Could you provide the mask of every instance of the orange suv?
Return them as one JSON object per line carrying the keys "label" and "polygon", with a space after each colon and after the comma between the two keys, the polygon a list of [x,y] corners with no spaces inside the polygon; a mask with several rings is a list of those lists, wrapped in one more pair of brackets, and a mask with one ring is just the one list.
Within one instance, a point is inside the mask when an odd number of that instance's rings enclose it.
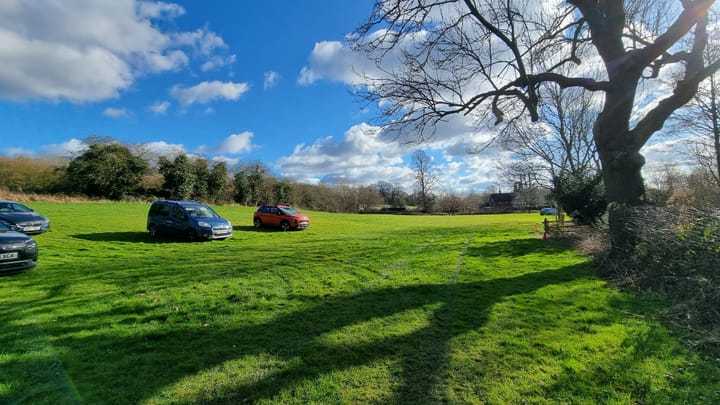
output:
{"label": "orange suv", "polygon": [[307,229],[310,225],[310,221],[308,216],[299,212],[294,208],[287,205],[261,205],[253,215],[253,222],[256,229],[262,226],[279,227],[284,231]]}

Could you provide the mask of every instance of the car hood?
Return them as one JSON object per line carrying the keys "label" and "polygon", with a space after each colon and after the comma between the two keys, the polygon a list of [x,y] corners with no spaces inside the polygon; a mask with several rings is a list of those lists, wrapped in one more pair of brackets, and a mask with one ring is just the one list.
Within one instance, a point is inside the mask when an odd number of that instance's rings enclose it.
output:
{"label": "car hood", "polygon": [[0,231],[0,244],[7,244],[22,243],[32,239],[32,238],[22,233],[14,231]]}
{"label": "car hood", "polygon": [[309,221],[309,217],[307,215],[303,214],[288,214],[287,216],[294,219],[298,221]]}
{"label": "car hood", "polygon": [[1,219],[15,223],[21,223],[35,221],[44,221],[46,218],[41,215],[34,212],[19,212],[15,213],[4,213],[0,214],[0,219]]}
{"label": "car hood", "polygon": [[210,224],[213,228],[218,227],[227,226],[231,226],[231,224],[229,220],[222,218],[196,218],[195,220],[198,222],[206,222]]}

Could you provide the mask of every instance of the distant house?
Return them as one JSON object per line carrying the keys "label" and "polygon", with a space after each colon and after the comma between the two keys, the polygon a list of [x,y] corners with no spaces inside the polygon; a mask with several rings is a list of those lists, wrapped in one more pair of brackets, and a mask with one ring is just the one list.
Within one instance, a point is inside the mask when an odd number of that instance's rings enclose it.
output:
{"label": "distant house", "polygon": [[513,202],[515,198],[515,193],[495,193],[491,194],[486,204],[486,207],[493,208],[509,208],[513,207]]}

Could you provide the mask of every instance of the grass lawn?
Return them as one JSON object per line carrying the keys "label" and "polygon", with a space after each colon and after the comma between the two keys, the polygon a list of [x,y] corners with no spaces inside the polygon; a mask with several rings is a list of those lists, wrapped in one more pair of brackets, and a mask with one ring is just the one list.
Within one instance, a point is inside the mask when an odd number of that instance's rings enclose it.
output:
{"label": "grass lawn", "polygon": [[52,232],[37,236],[41,257],[36,270],[0,279],[0,403],[27,404],[301,403],[463,403],[494,404],[519,403],[691,404],[720,402],[720,362],[702,358],[689,350],[653,319],[662,304],[620,293],[594,275],[589,262],[560,241],[543,241],[532,231],[541,218],[537,214],[484,216],[429,216],[349,215],[311,212],[312,228],[295,233],[252,229],[252,209],[244,207],[216,207],[236,225],[233,239],[201,243],[149,238],[144,227],[149,204],[109,203],[34,203],[30,206],[52,219]]}

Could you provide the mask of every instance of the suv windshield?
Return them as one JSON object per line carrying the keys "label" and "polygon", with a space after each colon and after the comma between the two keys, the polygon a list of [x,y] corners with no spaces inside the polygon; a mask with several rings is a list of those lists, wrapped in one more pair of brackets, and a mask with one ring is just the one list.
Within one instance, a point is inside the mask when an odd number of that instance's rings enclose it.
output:
{"label": "suv windshield", "polygon": [[283,214],[299,214],[300,212],[295,209],[296,208],[288,207],[279,207]]}

